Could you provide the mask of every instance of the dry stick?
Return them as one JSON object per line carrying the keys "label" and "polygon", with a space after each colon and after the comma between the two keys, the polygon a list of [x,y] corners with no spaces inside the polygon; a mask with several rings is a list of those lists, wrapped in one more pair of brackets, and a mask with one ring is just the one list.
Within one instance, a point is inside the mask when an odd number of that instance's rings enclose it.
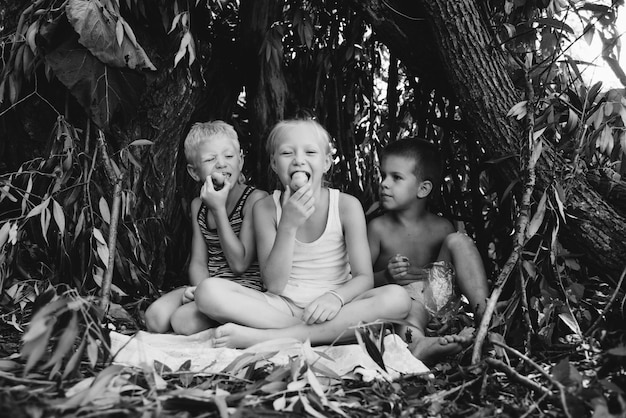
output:
{"label": "dry stick", "polygon": [[442,400],[448,396],[458,391],[462,390],[471,385],[475,383],[481,377],[478,377],[473,379],[468,382],[463,382],[462,385],[455,387],[451,389],[439,392],[434,393],[426,396],[423,399],[424,402],[431,403],[437,400]]}
{"label": "dry stick", "polygon": [[524,347],[526,355],[530,355],[531,351],[531,341],[533,329],[531,320],[530,315],[530,311],[527,294],[525,290],[528,280],[525,280],[523,276],[522,265],[518,263],[519,269],[519,278],[518,282],[520,287],[520,297],[524,318],[527,325],[526,329],[525,342],[525,347]]}
{"label": "dry stick", "polygon": [[[525,73],[527,100],[527,142],[522,147],[521,161],[522,165],[521,173],[525,172],[522,167],[526,164],[527,177],[522,197],[520,210],[516,220],[516,240],[512,252],[499,275],[487,305],[477,333],[472,355],[472,364],[476,364],[480,361],[483,344],[488,332],[490,321],[504,286],[519,260],[524,243],[525,234],[529,220],[530,208],[530,203],[536,180],[535,168],[538,158],[531,157],[540,138],[535,142],[534,135],[534,116],[535,100],[534,91],[526,68]],[[526,289],[521,289],[524,293]]]}
{"label": "dry stick", "polygon": [[487,364],[501,371],[506,374],[509,379],[516,381],[536,392],[552,397],[555,395],[548,389],[526,377],[520,374],[516,371],[511,368],[503,362],[492,358],[486,358],[485,360]]}
{"label": "dry stick", "polygon": [[525,418],[530,416],[534,410],[539,408],[539,404],[547,397],[548,397],[548,394],[543,394],[540,399],[534,402],[531,406],[520,418]]}
{"label": "dry stick", "polygon": [[108,263],[106,272],[102,282],[102,297],[100,305],[106,314],[108,310],[110,301],[110,292],[112,281],[116,251],[118,222],[121,200],[122,176],[117,174],[114,169],[106,148],[103,131],[99,130],[98,142],[107,175],[114,186],[113,198],[108,241],[109,255]]}
{"label": "dry stick", "polygon": [[560,393],[560,398],[564,411],[567,416],[571,418],[567,405],[565,393],[565,388],[563,384],[556,380],[540,366],[535,362],[527,356],[515,349],[505,344],[495,341],[494,340],[494,344],[517,356],[525,361],[535,369],[549,381],[553,386],[557,387]]}
{"label": "dry stick", "polygon": [[595,320],[592,324],[583,335],[588,337],[592,333],[599,324],[603,317],[605,317],[608,312],[612,306],[616,299],[620,289],[621,289],[624,279],[626,275],[626,266],[621,275],[618,283],[610,299],[604,308],[602,312]]}

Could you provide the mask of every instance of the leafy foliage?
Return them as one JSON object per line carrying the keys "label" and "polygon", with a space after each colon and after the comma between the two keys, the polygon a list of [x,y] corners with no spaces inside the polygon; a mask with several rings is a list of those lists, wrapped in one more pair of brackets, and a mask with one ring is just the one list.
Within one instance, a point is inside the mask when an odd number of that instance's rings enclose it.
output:
{"label": "leafy foliage", "polygon": [[[567,250],[562,228],[578,216],[568,211],[569,180],[595,171],[614,182],[622,181],[626,168],[626,100],[623,89],[603,90],[601,83],[589,84],[584,77],[588,64],[570,54],[570,44],[600,38],[604,46],[603,58],[615,68],[620,36],[614,25],[621,1],[605,5],[584,1],[497,1],[480,3],[498,44],[489,46],[508,55],[510,75],[521,94],[507,116],[530,134],[521,154],[506,156],[549,172],[550,182],[539,184],[527,208],[522,201],[527,172],[509,184],[493,172],[502,159],[492,161],[468,126],[456,99],[428,84],[429,79],[413,73],[391,53],[349,1],[284,2],[263,34],[254,61],[233,59],[246,5],[236,1],[170,2],[69,0],[60,8],[55,1],[39,0],[25,7],[11,37],[5,38],[0,85],[0,119],[22,113],[21,104],[43,102],[59,113],[45,154],[0,177],[0,289],[3,295],[2,321],[23,334],[23,364],[5,363],[9,370],[21,368],[28,375],[44,370],[48,379],[70,380],[85,354],[91,379],[82,381],[59,407],[67,412],[122,404],[128,414],[166,407],[194,410],[205,408],[223,416],[233,407],[306,414],[393,415],[429,414],[498,416],[534,413],[605,416],[624,409],[624,331],[616,327],[625,317],[623,282],[590,274],[578,255]],[[122,182],[120,228],[116,239],[113,282],[114,300],[140,309],[143,301],[154,297],[164,273],[168,238],[182,231],[169,231],[161,210],[165,200],[150,193],[150,185],[176,170],[159,164],[139,124],[123,126],[135,116],[156,131],[161,113],[140,108],[155,72],[158,79],[188,79],[190,88],[210,96],[225,74],[211,74],[214,57],[226,59],[231,70],[241,79],[267,78],[270,92],[287,91],[286,108],[313,112],[335,137],[333,184],[359,197],[365,207],[376,211],[379,151],[393,139],[416,134],[437,143],[444,157],[446,176],[438,209],[475,238],[491,277],[499,275],[516,242],[515,220],[523,213],[529,220],[521,238],[521,256],[511,274],[515,281],[504,289],[504,302],[492,317],[485,363],[477,367],[438,366],[434,380],[419,377],[368,385],[354,381],[326,387],[308,357],[295,359],[288,368],[262,364],[261,356],[239,359],[227,375],[207,376],[157,367],[137,371],[110,365],[99,372],[106,336],[98,325],[103,316],[92,301],[78,296],[98,293],[108,272],[114,189],[104,171],[109,167]],[[254,91],[241,81],[229,94],[238,101],[231,119],[243,133],[242,142],[256,135]],[[383,347],[373,330],[363,329],[356,334],[364,349],[380,364]],[[557,151],[561,165],[543,167],[541,155],[549,148]],[[104,150],[95,147],[92,129],[94,124],[106,133]],[[48,283],[65,290],[51,298]],[[402,13],[385,1],[383,13]],[[73,96],[60,106],[59,90]],[[253,169],[253,177],[262,184],[265,173]],[[205,115],[220,115],[223,109],[209,108]],[[108,151],[113,153],[110,166],[101,157]]]}
{"label": "leafy foliage", "polygon": [[[3,175],[0,202],[2,217],[0,230],[2,289],[7,289],[40,280],[56,285],[71,286],[83,294],[93,293],[101,286],[109,255],[108,237],[111,213],[106,197],[109,192],[96,165],[97,150],[87,157],[79,145],[90,141],[81,139],[76,129],[60,117],[57,122],[49,158],[26,162],[19,171]],[[162,242],[153,234],[162,227],[162,223],[150,219],[134,220],[133,213],[134,194],[132,190],[123,190],[121,217],[124,225],[117,241],[116,269],[118,281],[112,288],[117,301],[129,294],[146,295],[154,291],[150,281],[150,273],[159,263],[157,247]],[[120,153],[121,168],[130,172],[143,166],[128,148]],[[12,302],[19,304],[21,299],[13,291]],[[145,147],[140,141],[133,148]]]}

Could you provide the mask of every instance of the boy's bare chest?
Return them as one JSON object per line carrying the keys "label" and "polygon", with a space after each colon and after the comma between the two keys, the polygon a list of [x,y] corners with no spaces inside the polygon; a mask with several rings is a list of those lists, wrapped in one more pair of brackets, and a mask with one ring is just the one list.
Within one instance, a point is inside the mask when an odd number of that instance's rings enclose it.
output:
{"label": "boy's bare chest", "polygon": [[422,266],[436,261],[438,255],[443,241],[443,237],[433,231],[426,229],[417,229],[411,230],[407,228],[395,228],[385,235],[381,241],[382,256],[388,259],[398,254],[408,257],[412,265]]}

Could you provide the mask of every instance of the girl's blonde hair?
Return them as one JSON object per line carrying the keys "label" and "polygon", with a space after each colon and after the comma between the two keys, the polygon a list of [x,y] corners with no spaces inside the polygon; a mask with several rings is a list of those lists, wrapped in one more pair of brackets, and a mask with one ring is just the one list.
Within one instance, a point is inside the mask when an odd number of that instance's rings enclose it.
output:
{"label": "girl's blonde hair", "polygon": [[240,145],[238,136],[233,126],[220,120],[215,120],[215,121],[199,123],[195,123],[191,128],[185,139],[184,146],[184,150],[186,159],[189,163],[193,163],[193,159],[197,150],[199,145],[205,141],[210,139],[215,136],[222,135],[232,140],[236,147],[237,152],[240,152]]}
{"label": "girl's blonde hair", "polygon": [[284,135],[286,131],[294,127],[303,125],[311,128],[315,133],[318,138],[324,142],[327,154],[332,154],[331,145],[331,137],[324,127],[316,121],[312,119],[291,119],[282,121],[276,124],[269,134],[266,146],[266,150],[271,159],[272,158],[277,149],[278,140]]}

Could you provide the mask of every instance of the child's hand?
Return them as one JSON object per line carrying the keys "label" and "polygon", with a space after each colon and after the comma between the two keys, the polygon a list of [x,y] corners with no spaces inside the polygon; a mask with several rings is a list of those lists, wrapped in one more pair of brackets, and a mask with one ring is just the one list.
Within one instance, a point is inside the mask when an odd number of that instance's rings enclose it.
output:
{"label": "child's hand", "polygon": [[291,195],[290,186],[286,186],[282,196],[282,208],[283,214],[281,218],[281,222],[285,222],[296,228],[302,225],[313,213],[315,209],[315,200],[311,191],[310,183],[307,183]]}
{"label": "child's hand", "polygon": [[219,208],[225,208],[228,194],[232,186],[229,178],[225,178],[223,187],[219,190],[216,190],[214,183],[211,176],[207,176],[200,192],[200,197],[205,205],[211,210],[215,210]]}
{"label": "child's hand", "polygon": [[322,323],[333,319],[342,308],[342,302],[335,296],[330,293],[325,293],[311,302],[304,310],[302,319],[307,324]]}
{"label": "child's hand", "polygon": [[407,273],[409,272],[410,264],[408,258],[399,254],[397,254],[389,260],[387,268],[388,275],[391,279],[390,282],[400,284],[402,284],[403,279],[407,279]]}
{"label": "child's hand", "polygon": [[196,286],[189,286],[185,288],[185,289],[182,296],[182,301],[181,299],[182,304],[186,304],[195,300],[195,294]]}

